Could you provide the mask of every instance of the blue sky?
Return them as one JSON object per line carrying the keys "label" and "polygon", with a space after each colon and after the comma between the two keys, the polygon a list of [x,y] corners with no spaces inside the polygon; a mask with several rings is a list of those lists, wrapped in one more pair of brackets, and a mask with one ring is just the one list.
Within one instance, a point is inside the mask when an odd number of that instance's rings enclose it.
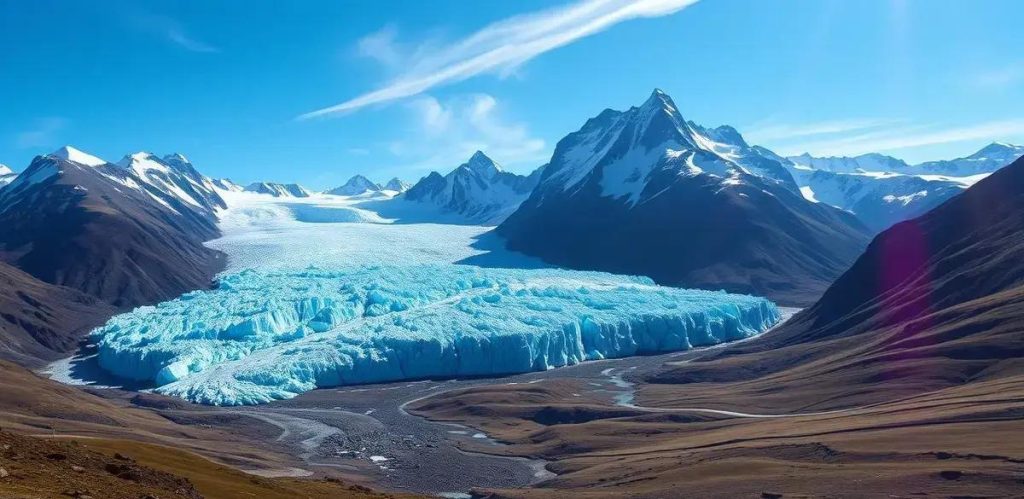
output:
{"label": "blue sky", "polygon": [[138,150],[186,153],[203,172],[246,182],[256,180],[297,181],[317,189],[335,186],[357,172],[381,181],[396,175],[414,181],[434,169],[448,171],[480,148],[511,170],[525,172],[545,162],[558,140],[606,107],[622,109],[642,102],[656,86],[670,93],[686,117],[704,125],[733,124],[750,140],[784,153],[851,154],[880,150],[913,162],[966,155],[994,140],[1024,143],[1024,30],[1024,2],[1009,0],[652,0],[637,3],[612,0],[483,2],[457,1],[114,1],[0,0],[0,162],[22,170],[34,156],[68,143],[111,161]]}

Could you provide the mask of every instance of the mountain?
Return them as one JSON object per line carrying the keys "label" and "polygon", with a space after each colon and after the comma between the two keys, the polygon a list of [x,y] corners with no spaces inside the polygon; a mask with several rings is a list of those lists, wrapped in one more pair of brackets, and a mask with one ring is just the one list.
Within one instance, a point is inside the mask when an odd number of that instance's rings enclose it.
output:
{"label": "mountain", "polygon": [[0,262],[0,344],[0,359],[12,360],[31,367],[37,367],[48,361],[55,360],[75,348],[80,338],[93,328],[103,324],[114,312],[114,308],[93,297],[72,289],[45,283],[5,263]]}
{"label": "mountain", "polygon": [[64,160],[87,166],[100,166],[108,163],[109,162],[92,155],[79,150],[69,145],[66,145],[55,151],[51,155]]}
{"label": "mountain", "polygon": [[378,192],[383,189],[381,186],[371,181],[365,177],[357,174],[349,179],[345,184],[325,192],[327,194],[342,196],[352,196],[362,194],[368,192]]}
{"label": "mountain", "polygon": [[[541,490],[478,490],[479,495],[501,497],[848,497],[855,482],[857,497],[1020,497],[1024,391],[1024,160],[1018,160],[920,217],[900,223],[877,235],[860,258],[811,306],[782,325],[754,339],[676,358],[607,366],[601,373],[578,371],[574,375],[452,390],[411,402],[405,409],[415,415],[476,428],[505,443],[504,452],[557,462],[558,477],[532,486]],[[607,390],[607,377],[622,379],[630,387],[615,399],[589,390]]]}
{"label": "mountain", "polygon": [[[920,217],[899,223],[877,235],[860,258],[810,307],[773,332],[751,343],[726,349],[708,361],[666,371],[653,381],[663,383],[747,380],[742,389],[752,394],[769,384],[779,403],[802,392],[813,405],[801,406],[802,411],[868,404],[966,384],[1024,374],[1024,259],[1024,159],[1020,159]],[[738,387],[721,387],[742,398]]]}
{"label": "mountain", "polygon": [[798,168],[829,171],[839,173],[876,172],[888,172],[919,175],[939,175],[955,177],[966,177],[991,173],[1009,164],[1024,154],[1024,146],[995,142],[969,156],[950,160],[933,161],[911,165],[902,160],[877,153],[871,153],[853,157],[815,157],[805,153],[801,155],[788,157]]}
{"label": "mountain", "polygon": [[[160,158],[148,152],[138,152],[124,157],[117,165],[130,171],[144,181],[148,190],[165,193],[188,206],[211,215],[218,209],[226,209],[226,204],[217,192],[216,183],[198,172],[192,164],[182,154],[172,154]],[[153,198],[159,201],[159,196]]]}
{"label": "mountain", "polygon": [[[773,157],[785,165],[797,181],[804,196],[813,201],[825,203],[853,213],[874,232],[883,230],[898,222],[918,216],[939,205],[956,195],[988,174],[999,169],[1024,154],[1024,147],[994,143],[966,158],[909,165],[901,160],[875,153],[850,158],[846,157],[815,158],[807,154],[786,158]],[[762,154],[775,155],[766,149],[757,148]]]}
{"label": "mountain", "polygon": [[215,187],[223,191],[234,192],[241,192],[245,190],[245,188],[229,179],[225,178],[221,179],[212,179],[212,182]]}
{"label": "mountain", "polygon": [[785,304],[809,304],[856,258],[868,240],[867,230],[851,214],[805,200],[784,166],[747,145],[731,127],[712,133],[683,119],[669,96],[656,90],[643,105],[623,112],[606,110],[560,141],[534,192],[497,230],[507,241],[508,247],[566,267],[646,275],[663,284],[708,288],[765,295]]}
{"label": "mountain", "polygon": [[76,289],[119,308],[127,308],[169,299],[191,290],[208,287],[212,277],[223,265],[223,255],[206,247],[201,243],[218,235],[213,212],[205,207],[192,204],[182,197],[182,191],[199,204],[211,199],[194,197],[182,186],[191,186],[189,174],[178,170],[156,173],[110,164],[68,146],[50,155],[36,157],[17,179],[0,191],[0,259],[45,282]]}
{"label": "mountain", "polygon": [[1024,155],[1024,146],[995,142],[969,156],[952,160],[933,161],[915,165],[911,169],[914,173],[925,174],[933,174],[963,177],[993,172],[1009,164]]}
{"label": "mountain", "polygon": [[920,176],[886,172],[839,173],[825,170],[794,170],[793,174],[801,186],[801,191],[807,199],[828,204],[855,214],[868,228],[877,233],[901,221],[916,217],[943,203],[972,185],[973,179],[932,175]]}
{"label": "mountain", "polygon": [[266,182],[256,182],[245,187],[244,191],[270,195],[274,197],[288,197],[303,198],[308,197],[312,194],[308,190],[297,184],[285,184]]}
{"label": "mountain", "polygon": [[906,172],[910,166],[905,162],[896,158],[876,153],[870,153],[852,157],[814,157],[807,153],[797,156],[793,156],[786,158],[796,164],[810,169],[841,173],[851,173],[861,171],[867,171],[874,172],[878,171],[901,172]]}
{"label": "mountain", "polygon": [[17,174],[6,165],[0,164],[0,188],[12,182],[16,178]]}
{"label": "mountain", "polygon": [[407,191],[411,187],[412,186],[396,177],[388,181],[383,187],[384,190],[394,191],[400,193]]}
{"label": "mountain", "polygon": [[539,179],[539,173],[524,176],[504,171],[500,166],[482,152],[477,150],[469,160],[444,176],[436,172],[432,172],[414,185],[401,195],[402,199],[431,205],[445,212],[457,214],[472,222],[487,225],[498,223],[514,211],[533,189]]}

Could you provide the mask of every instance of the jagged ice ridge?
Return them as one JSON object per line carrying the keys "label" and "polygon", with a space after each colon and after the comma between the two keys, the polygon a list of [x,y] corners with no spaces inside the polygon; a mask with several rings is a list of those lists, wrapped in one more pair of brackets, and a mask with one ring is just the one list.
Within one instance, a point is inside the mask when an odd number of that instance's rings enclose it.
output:
{"label": "jagged ice ridge", "polygon": [[470,266],[422,265],[402,267],[379,266],[332,270],[311,268],[299,271],[245,271],[223,277],[216,289],[189,293],[177,299],[119,315],[92,333],[99,347],[99,365],[122,377],[155,382],[158,392],[205,404],[244,405],[287,399],[314,388],[431,377],[509,374],[549,369],[590,360],[680,350],[746,338],[761,333],[781,319],[776,305],[764,298],[720,292],[660,287],[647,278],[562,270],[484,269]]}

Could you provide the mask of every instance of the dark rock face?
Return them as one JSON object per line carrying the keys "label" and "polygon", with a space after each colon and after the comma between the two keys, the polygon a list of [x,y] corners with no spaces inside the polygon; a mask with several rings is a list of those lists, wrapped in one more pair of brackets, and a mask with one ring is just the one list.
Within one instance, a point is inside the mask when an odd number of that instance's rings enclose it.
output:
{"label": "dark rock face", "polygon": [[533,194],[497,229],[511,248],[566,267],[646,275],[663,284],[717,289],[765,295],[784,304],[805,305],[813,302],[835,277],[841,274],[862,250],[868,239],[867,231],[851,214],[804,200],[790,174],[782,165],[750,148],[732,128],[705,129],[682,119],[669,96],[657,91],[643,105],[624,112],[606,110],[560,141]]}
{"label": "dark rock face", "polygon": [[[860,258],[811,306],[774,331],[752,341],[723,348],[697,361],[649,376],[647,381],[705,387],[712,399],[727,393],[771,407],[800,407],[806,411],[858,406],[911,397],[951,387],[1021,376],[1024,369],[1024,252],[1024,160],[1018,160],[921,217],[900,223],[877,235]],[[681,397],[694,397],[693,391],[681,386]]]}
{"label": "dark rock face", "polygon": [[1024,283],[1024,160],[1018,160],[920,217],[899,223],[875,237],[863,255],[829,289],[816,304],[799,317],[801,323],[814,330],[814,336],[848,335],[863,330],[895,324],[922,317],[930,313],[1013,289]]}
{"label": "dark rock face", "polygon": [[223,267],[223,255],[206,247],[201,243],[218,235],[213,211],[184,202],[180,197],[154,187],[151,179],[144,179],[131,170],[109,164],[90,166],[52,156],[36,157],[23,176],[0,191],[0,259],[45,282],[78,290],[119,308],[127,308],[169,299],[188,291],[209,286],[212,276]]}
{"label": "dark rock face", "polygon": [[114,308],[98,299],[72,289],[45,283],[7,264],[0,263],[0,354],[0,359],[10,360],[32,367],[36,367],[47,361],[54,360],[76,347],[78,340],[92,328],[100,325],[114,312]]}

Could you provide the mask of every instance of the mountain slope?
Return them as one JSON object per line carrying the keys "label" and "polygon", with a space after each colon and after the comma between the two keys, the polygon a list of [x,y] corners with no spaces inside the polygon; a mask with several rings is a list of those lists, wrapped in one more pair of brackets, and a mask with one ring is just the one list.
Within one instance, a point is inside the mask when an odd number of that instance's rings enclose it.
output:
{"label": "mountain slope", "polygon": [[94,327],[101,325],[114,312],[114,308],[95,298],[69,288],[47,284],[5,263],[0,263],[0,340],[0,359],[12,360],[24,365],[35,367],[46,361],[54,360],[77,346],[78,340]]}
{"label": "mountain slope", "polygon": [[388,190],[393,191],[400,193],[404,192],[412,186],[396,177],[394,177],[386,183],[383,187],[384,190]]}
{"label": "mountain slope", "polygon": [[776,331],[748,344],[726,349],[704,362],[696,362],[658,375],[652,381],[665,383],[747,380],[741,389],[728,383],[704,386],[701,397],[713,398],[720,391],[752,393],[767,384],[780,389],[760,401],[761,407],[793,407],[820,409],[866,404],[967,383],[1024,374],[1024,257],[1024,160],[1018,160],[919,218],[902,222],[879,234],[850,269],[831,286],[819,301]]}
{"label": "mountain slope", "polygon": [[[863,254],[815,304],[779,328],[751,341],[695,354],[623,365],[603,364],[596,390],[587,374],[449,391],[412,402],[407,409],[413,413],[477,428],[508,444],[502,452],[547,459],[558,476],[526,490],[493,491],[496,497],[641,496],[783,497],[856,496],[1017,497],[1021,492],[1020,471],[1024,456],[1024,360],[1024,160],[1019,160],[919,218],[900,223],[878,235]],[[613,374],[630,386],[626,403],[607,394]]]}
{"label": "mountain slope", "polygon": [[538,179],[538,175],[523,176],[504,171],[500,166],[482,152],[477,151],[469,160],[448,174],[443,176],[436,172],[432,172],[402,194],[402,199],[431,205],[445,212],[457,214],[475,223],[486,224],[493,224],[501,221],[517,208],[533,189]]}
{"label": "mountain slope", "polygon": [[284,184],[268,182],[255,182],[245,187],[243,191],[265,194],[275,197],[288,198],[286,197],[304,198],[310,196],[310,192],[303,187],[297,184]]}
{"label": "mountain slope", "polygon": [[226,204],[216,191],[215,183],[198,172],[192,164],[181,154],[172,154],[159,158],[149,152],[139,152],[124,157],[117,165],[130,171],[143,180],[148,189],[170,195],[193,210],[197,209],[211,216],[218,209],[226,209]]}
{"label": "mountain slope", "polygon": [[186,202],[175,195],[154,187],[151,178],[144,179],[130,169],[90,160],[88,155],[67,155],[91,162],[87,164],[64,159],[67,148],[53,155],[36,157],[24,173],[0,192],[0,259],[46,282],[79,290],[120,308],[124,308],[170,299],[184,292],[208,286],[213,275],[223,264],[221,254],[205,247],[202,242],[218,235],[213,213]]}
{"label": "mountain slope", "polygon": [[887,172],[917,175],[940,175],[954,177],[967,177],[991,173],[1011,163],[1018,158],[1024,155],[1024,146],[995,142],[966,157],[949,160],[940,160],[911,165],[900,159],[876,153],[870,153],[852,157],[815,157],[805,153],[801,155],[784,158],[801,168],[839,173],[876,172]]}
{"label": "mountain slope", "polygon": [[909,168],[913,173],[924,174],[934,174],[954,176],[969,176],[993,172],[1014,161],[1024,155],[1024,146],[995,142],[969,156],[952,160],[944,160],[922,163]]}
{"label": "mountain slope", "polygon": [[0,164],[0,188],[12,182],[16,178],[17,174],[6,165]]}
{"label": "mountain slope", "polygon": [[971,186],[973,179],[937,176],[921,176],[884,172],[839,173],[823,170],[794,170],[794,175],[801,187],[801,191],[806,198],[852,212],[874,232],[879,232],[899,222],[921,215]]}
{"label": "mountain slope", "polygon": [[215,187],[221,190],[229,192],[241,192],[245,190],[245,188],[237,184],[231,180],[227,178],[221,179],[210,179]]}
{"label": "mountain slope", "polygon": [[765,295],[784,304],[809,304],[857,257],[867,240],[866,229],[848,213],[804,200],[786,168],[749,147],[732,128],[704,129],[682,119],[670,97],[656,90],[643,105],[623,112],[606,110],[560,141],[535,191],[498,229],[510,248],[567,267],[646,275],[663,284],[717,289]]}
{"label": "mountain slope", "polygon": [[870,153],[852,157],[814,157],[807,153],[797,156],[791,156],[787,159],[798,165],[817,170],[821,170],[839,173],[851,173],[859,171],[884,171],[897,172],[906,171],[910,166],[902,160],[889,156],[876,153]]}

